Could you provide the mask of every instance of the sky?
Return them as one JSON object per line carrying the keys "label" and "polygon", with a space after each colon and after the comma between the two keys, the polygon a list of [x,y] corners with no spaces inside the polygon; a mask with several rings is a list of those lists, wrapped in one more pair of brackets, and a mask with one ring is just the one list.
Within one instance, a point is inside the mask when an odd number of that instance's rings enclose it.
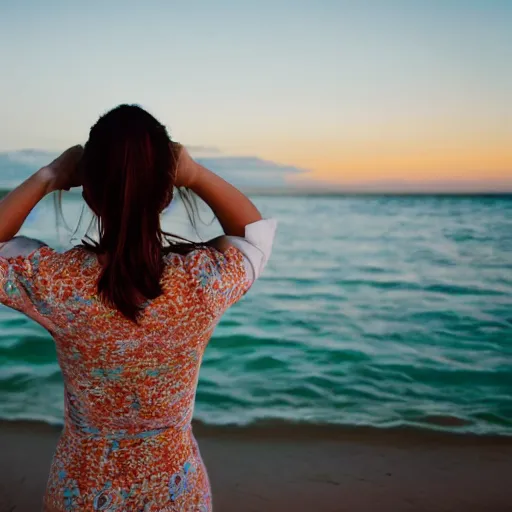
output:
{"label": "sky", "polygon": [[101,113],[120,103],[138,103],[167,125],[173,138],[194,148],[195,154],[237,162],[258,162],[268,169],[272,164],[288,183],[391,187],[398,183],[419,188],[451,186],[493,188],[512,187],[512,0],[259,0],[216,0],[78,1],[0,0],[0,153],[28,149],[55,150],[86,141],[89,129]]}

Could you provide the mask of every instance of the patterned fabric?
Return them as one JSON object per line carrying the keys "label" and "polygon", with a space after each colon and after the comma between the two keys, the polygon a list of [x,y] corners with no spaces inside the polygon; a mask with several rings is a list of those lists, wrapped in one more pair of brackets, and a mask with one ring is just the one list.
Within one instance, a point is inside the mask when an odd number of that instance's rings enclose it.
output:
{"label": "patterned fabric", "polygon": [[65,425],[52,462],[44,503],[44,511],[191,512],[212,510],[208,477],[191,429],[191,422],[199,370],[204,350],[216,324],[227,308],[241,298],[250,286],[240,251],[233,246],[223,254],[213,249],[199,249],[186,256],[168,255],[162,282],[164,295],[146,303],[138,326],[126,319],[116,310],[103,304],[96,294],[96,283],[101,269],[96,256],[79,247],[60,254],[45,246],[24,257],[0,258],[0,302],[24,313],[43,325],[54,337],[65,386]]}

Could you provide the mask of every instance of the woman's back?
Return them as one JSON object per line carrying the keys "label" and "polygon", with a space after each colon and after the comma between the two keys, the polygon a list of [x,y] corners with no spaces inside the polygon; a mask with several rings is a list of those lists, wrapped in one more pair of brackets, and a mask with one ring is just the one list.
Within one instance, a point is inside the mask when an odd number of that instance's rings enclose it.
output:
{"label": "woman's back", "polygon": [[[27,256],[3,261],[2,302],[26,313],[44,325],[54,337],[65,386],[65,428],[56,453],[47,491],[46,506],[48,510],[156,510],[179,505],[181,495],[191,510],[208,510],[209,498],[207,476],[190,429],[199,370],[204,350],[217,322],[226,309],[240,298],[250,286],[243,254],[235,246],[222,253],[212,248],[201,248],[184,255],[168,254],[162,279],[163,295],[144,304],[137,324],[124,317],[120,312],[102,302],[97,293],[97,281],[102,269],[97,256],[83,248],[75,248],[62,255],[45,246]],[[61,496],[66,498],[64,509]]]}

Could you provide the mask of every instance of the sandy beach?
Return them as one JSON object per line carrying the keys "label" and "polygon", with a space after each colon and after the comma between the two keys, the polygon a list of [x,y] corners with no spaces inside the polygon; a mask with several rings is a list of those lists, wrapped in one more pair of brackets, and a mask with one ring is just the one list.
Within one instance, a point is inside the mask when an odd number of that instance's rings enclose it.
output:
{"label": "sandy beach", "polygon": [[[512,510],[512,438],[498,438],[450,435],[430,432],[326,428],[282,425],[245,428],[207,427],[195,424],[194,430],[211,477],[215,512],[304,511],[327,512],[356,511],[426,511],[503,512]],[[1,422],[0,427],[0,512],[39,512],[51,459],[59,434],[59,428],[33,422]]]}

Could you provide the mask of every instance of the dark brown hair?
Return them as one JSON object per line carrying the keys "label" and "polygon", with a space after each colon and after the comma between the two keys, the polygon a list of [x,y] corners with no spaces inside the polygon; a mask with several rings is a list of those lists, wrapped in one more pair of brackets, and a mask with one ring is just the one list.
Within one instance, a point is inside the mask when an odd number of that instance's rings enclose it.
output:
{"label": "dark brown hair", "polygon": [[172,235],[162,231],[160,223],[160,213],[172,201],[180,145],[172,143],[165,127],[146,111],[136,105],[120,105],[102,116],[91,129],[88,141],[85,145],[82,163],[83,197],[97,218],[99,241],[83,240],[83,246],[97,254],[104,254],[105,262],[98,283],[98,292],[105,302],[114,306],[129,319],[136,321],[142,305],[146,300],[155,298],[162,294],[160,282],[164,267],[163,256],[170,251],[183,253],[195,248],[198,244],[178,242],[169,239]]}

